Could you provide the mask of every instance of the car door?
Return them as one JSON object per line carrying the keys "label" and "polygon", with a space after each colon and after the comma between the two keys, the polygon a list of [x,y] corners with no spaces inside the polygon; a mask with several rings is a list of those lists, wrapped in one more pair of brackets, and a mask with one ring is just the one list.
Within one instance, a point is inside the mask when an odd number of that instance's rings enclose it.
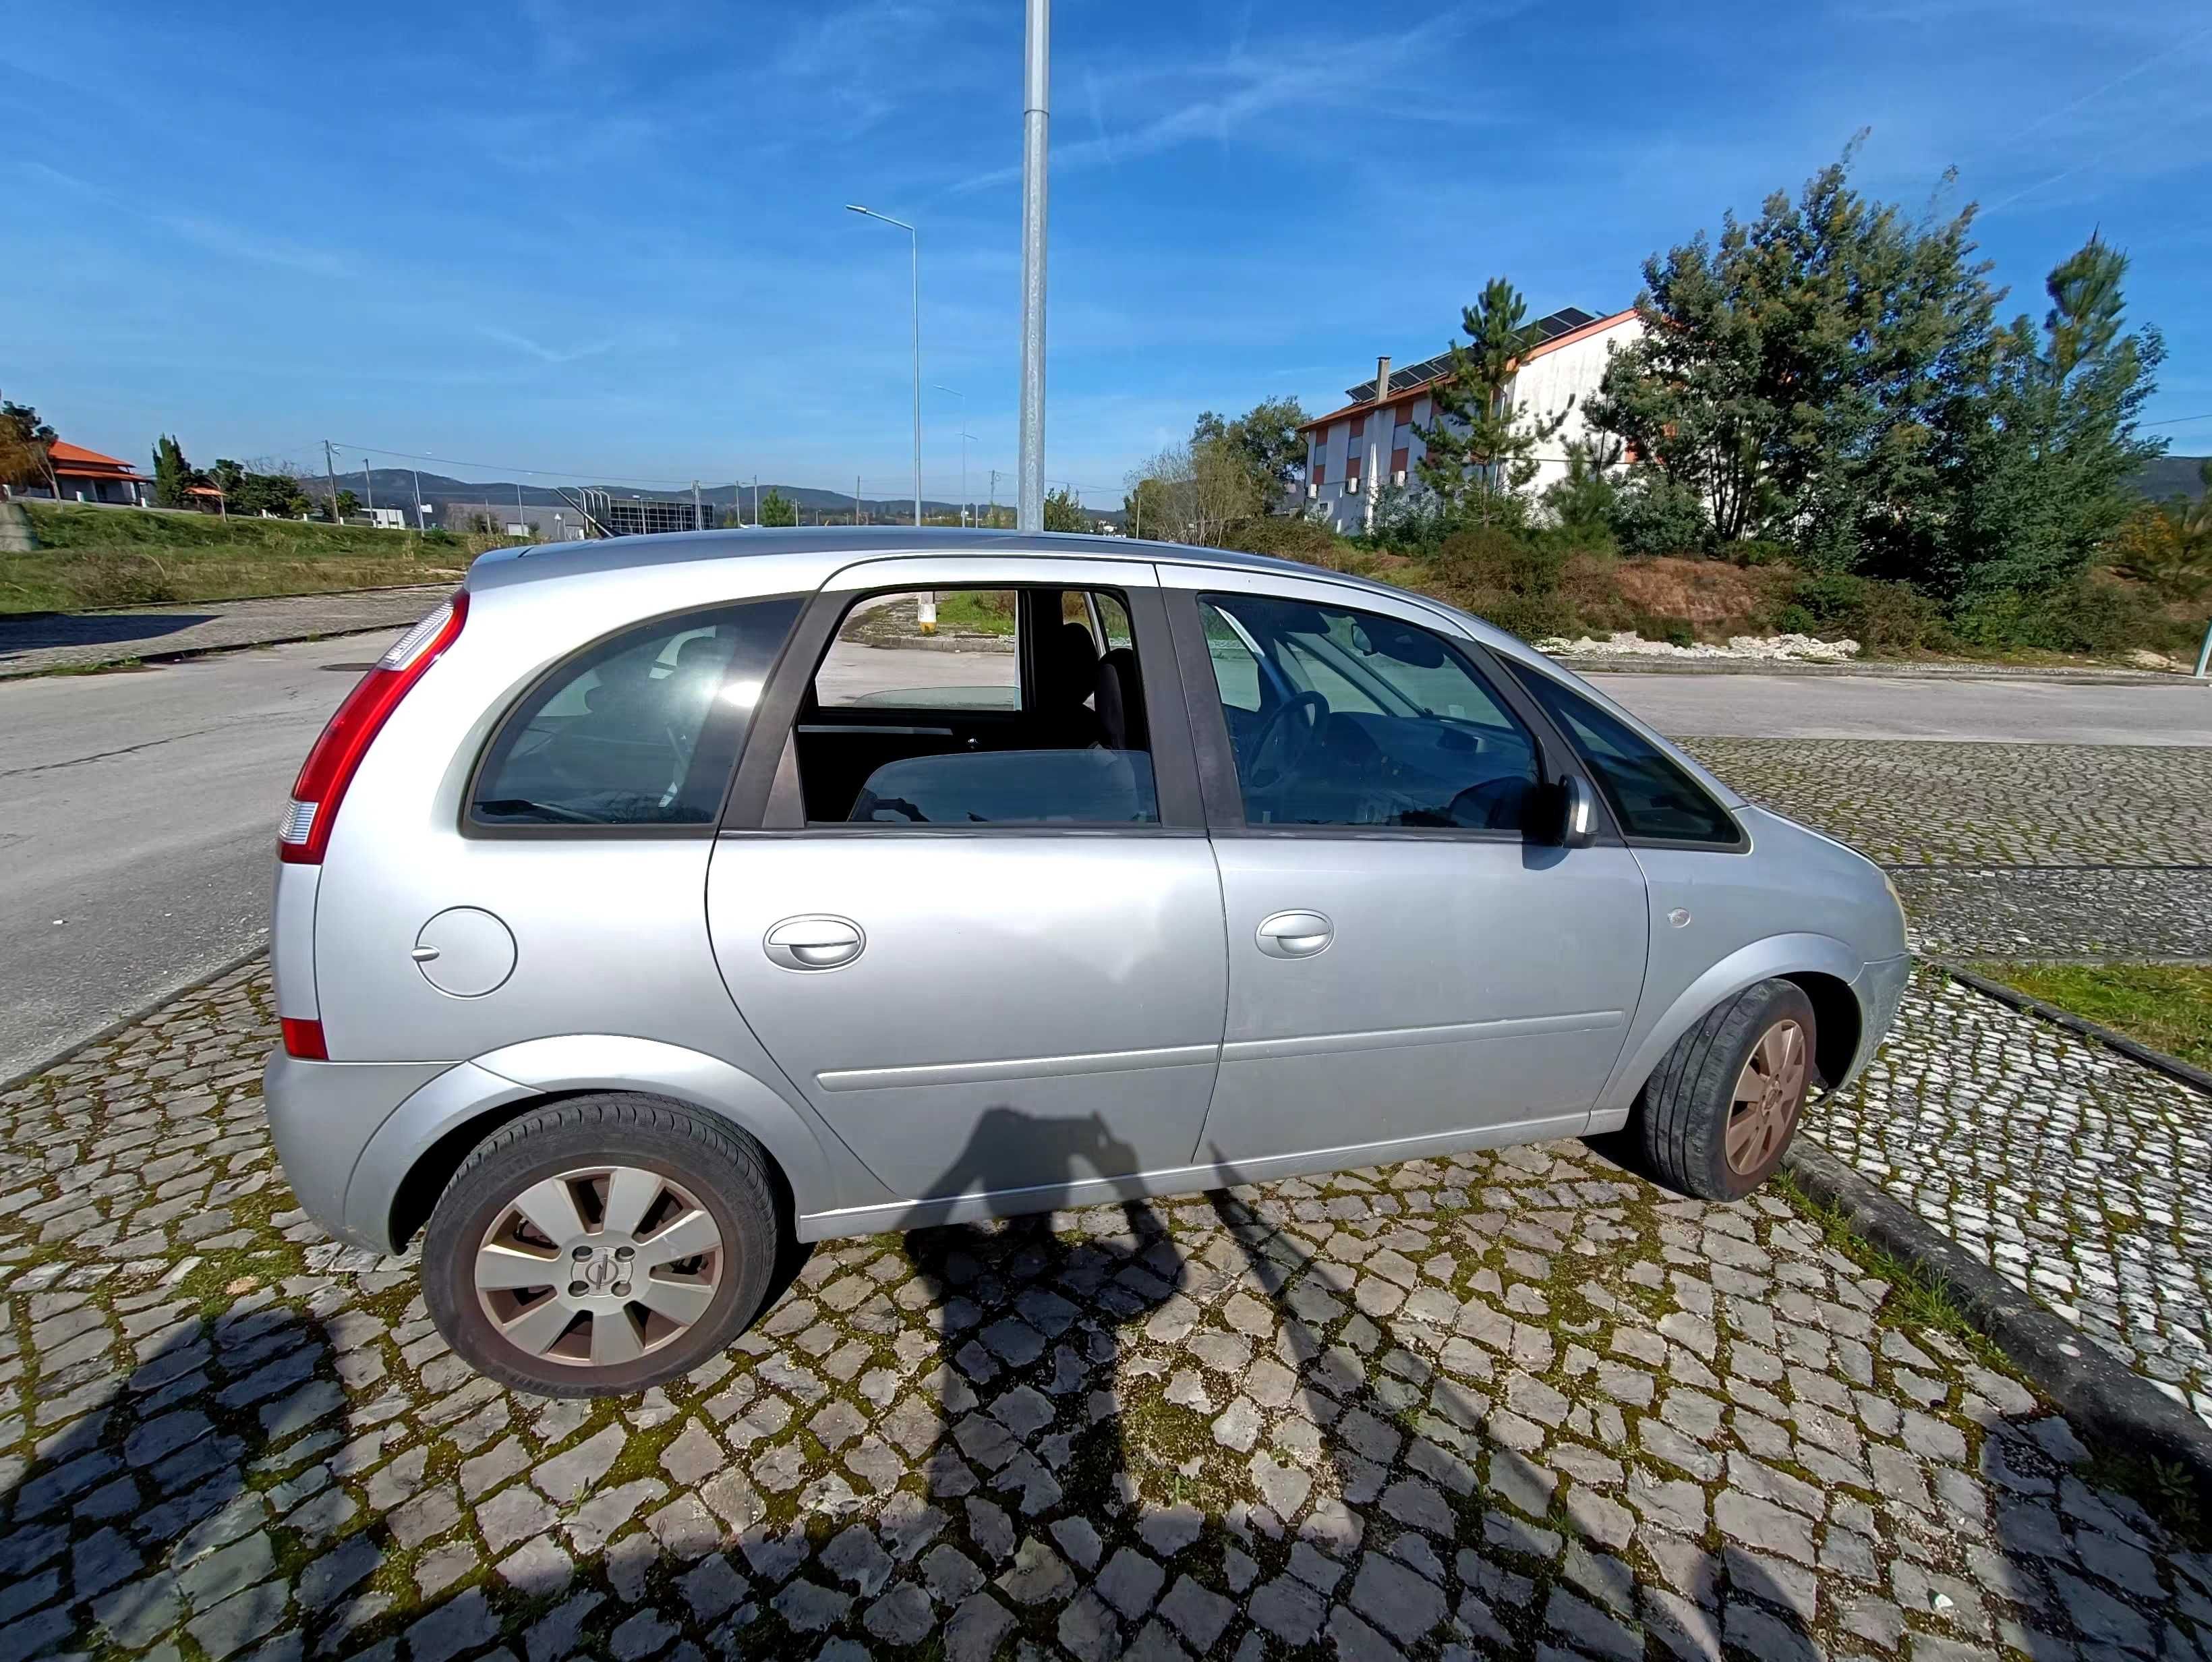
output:
{"label": "car door", "polygon": [[1433,1149],[1580,1131],[1619,1053],[1640,992],[1648,945],[1644,882],[1634,858],[1609,828],[1592,847],[1540,846],[1521,829],[1547,789],[1579,765],[1522,695],[1435,612],[1346,586],[1253,572],[1161,566],[1190,706],[1223,892],[1229,951],[1229,1006],[1220,1071],[1201,1152],[1256,1176],[1279,1166],[1403,1158]]}
{"label": "car door", "polygon": [[[1219,894],[1155,575],[1147,563],[971,556],[869,561],[837,574],[811,606],[768,691],[709,868],[707,916],[724,980],[743,1020],[860,1160],[900,1199],[1001,1194],[1001,1209],[1034,1208],[1188,1164],[1212,1092],[1227,993]],[[1015,594],[1030,623],[1010,658],[977,639],[975,666],[944,664],[948,630],[926,642],[854,626],[854,608],[898,592],[935,594],[939,621],[975,611],[961,596]],[[994,686],[991,733],[946,719],[948,687]],[[905,658],[878,668],[825,661],[862,635]],[[1098,640],[1086,624],[1101,602],[1133,630],[1128,645]],[[867,777],[854,778],[856,742],[871,745]],[[839,688],[868,687],[857,708]]]}

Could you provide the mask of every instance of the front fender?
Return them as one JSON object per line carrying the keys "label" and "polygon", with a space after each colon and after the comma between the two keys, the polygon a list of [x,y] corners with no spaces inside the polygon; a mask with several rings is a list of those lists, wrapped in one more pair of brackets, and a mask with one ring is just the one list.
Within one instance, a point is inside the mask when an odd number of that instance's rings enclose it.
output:
{"label": "front fender", "polygon": [[1717,1005],[1763,980],[1800,973],[1823,973],[1851,986],[1861,1002],[1863,1032],[1868,1024],[1863,990],[1857,987],[1867,965],[1864,958],[1844,942],[1830,935],[1806,933],[1771,936],[1747,944],[1709,967],[1652,1020],[1644,1023],[1640,1009],[1638,1026],[1597,1102],[1590,1129],[1619,1129],[1643,1085],[1675,1043]]}
{"label": "front fender", "polygon": [[441,1139],[466,1123],[518,1101],[551,1093],[598,1089],[649,1093],[687,1104],[735,1125],[757,1139],[777,1162],[792,1190],[794,1210],[800,1214],[841,1203],[818,1135],[777,1091],[726,1061],[664,1042],[623,1036],[570,1035],[526,1041],[451,1068],[413,1093],[380,1126],[356,1161],[345,1199],[346,1236],[392,1251],[392,1207],[409,1172]]}

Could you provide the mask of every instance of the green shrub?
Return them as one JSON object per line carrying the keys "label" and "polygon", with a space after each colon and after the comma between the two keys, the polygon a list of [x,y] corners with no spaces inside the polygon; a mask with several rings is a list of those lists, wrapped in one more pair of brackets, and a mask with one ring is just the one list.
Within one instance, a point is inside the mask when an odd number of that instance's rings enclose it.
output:
{"label": "green shrub", "polygon": [[1613,528],[1622,551],[1632,554],[1667,555],[1702,551],[1710,539],[1705,508],[1695,492],[1653,469],[1638,468],[1616,495],[1613,519]]}
{"label": "green shrub", "polygon": [[1528,641],[1575,634],[1578,627],[1573,607],[1558,593],[1528,595],[1496,589],[1472,591],[1460,605],[1507,632]]}
{"label": "green shrub", "polygon": [[64,577],[65,588],[75,605],[84,608],[168,603],[180,599],[176,588],[160,563],[145,555],[104,551],[86,553],[75,561]]}
{"label": "green shrub", "polygon": [[2023,648],[2104,654],[2143,646],[2170,650],[2183,649],[2193,641],[2190,630],[2166,617],[2148,592],[2118,583],[2084,578],[2040,595],[2024,595],[2011,590],[1984,595],[1962,608],[1955,621],[1958,636],[1974,645],[1992,648]]}
{"label": "green shrub", "polygon": [[1267,515],[1243,521],[1222,538],[1222,545],[1236,551],[1267,555],[1341,570],[1357,570],[1368,563],[1359,551],[1322,523],[1302,515]]}
{"label": "green shrub", "polygon": [[1905,582],[1859,577],[1847,573],[1830,571],[1806,576],[1795,584],[1778,620],[1778,627],[1796,632],[1856,639],[1869,653],[1908,650],[1940,644],[1948,633],[1938,603]]}
{"label": "green shrub", "polygon": [[1768,539],[1746,539],[1725,545],[1718,551],[1720,556],[1741,567],[1754,568],[1788,563],[1792,561],[1793,551],[1785,544]]}
{"label": "green shrub", "polygon": [[1437,550],[1431,563],[1440,575],[1456,587],[1496,590],[1523,597],[1549,596],[1558,593],[1569,551],[1550,541],[1534,539],[1498,527],[1462,529],[1447,537]]}

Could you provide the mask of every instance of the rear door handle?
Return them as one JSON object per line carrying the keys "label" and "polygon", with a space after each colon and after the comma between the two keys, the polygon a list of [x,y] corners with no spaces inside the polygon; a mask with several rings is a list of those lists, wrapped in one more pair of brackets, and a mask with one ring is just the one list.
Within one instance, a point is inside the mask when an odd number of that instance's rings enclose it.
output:
{"label": "rear door handle", "polygon": [[845,918],[819,915],[788,918],[771,926],[763,941],[763,950],[770,960],[782,967],[799,971],[817,971],[840,967],[858,959],[866,945],[864,934],[858,925]]}
{"label": "rear door handle", "polygon": [[1257,928],[1257,946],[1263,954],[1283,959],[1301,959],[1316,955],[1332,944],[1334,926],[1325,915],[1308,910],[1289,910],[1274,914],[1261,921]]}

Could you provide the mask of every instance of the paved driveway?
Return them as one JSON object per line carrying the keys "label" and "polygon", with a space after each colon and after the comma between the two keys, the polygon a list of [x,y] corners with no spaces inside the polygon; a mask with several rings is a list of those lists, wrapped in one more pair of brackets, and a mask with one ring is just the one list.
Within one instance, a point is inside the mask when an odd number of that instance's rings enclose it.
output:
{"label": "paved driveway", "polygon": [[380,1662],[734,1656],[2192,1656],[2212,1621],[2212,1565],[2104,1484],[2068,1425],[1973,1345],[1922,1325],[1778,1195],[1728,1208],[1670,1201],[1574,1143],[823,1249],[753,1336],[679,1386],[608,1406],[550,1403],[505,1393],[459,1364],[431,1330],[410,1272],[335,1249],[292,1206],[263,1131],[255,1075],[272,1033],[264,983],[238,973],[0,1100],[0,1658],[91,1652],[210,1661],[362,1655]]}

